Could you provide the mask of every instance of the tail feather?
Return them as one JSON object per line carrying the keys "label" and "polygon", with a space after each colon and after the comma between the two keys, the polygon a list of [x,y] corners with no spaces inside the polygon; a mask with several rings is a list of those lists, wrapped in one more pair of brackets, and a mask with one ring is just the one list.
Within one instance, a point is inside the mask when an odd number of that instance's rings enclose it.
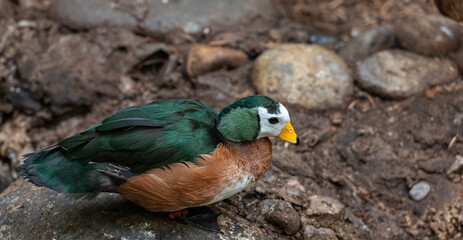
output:
{"label": "tail feather", "polygon": [[58,192],[67,193],[91,193],[103,191],[111,192],[122,182],[102,172],[107,171],[108,163],[90,163],[87,161],[80,161],[66,156],[65,150],[58,146],[55,147],[38,152],[24,155],[24,163],[19,167],[20,175],[36,185],[46,187]]}

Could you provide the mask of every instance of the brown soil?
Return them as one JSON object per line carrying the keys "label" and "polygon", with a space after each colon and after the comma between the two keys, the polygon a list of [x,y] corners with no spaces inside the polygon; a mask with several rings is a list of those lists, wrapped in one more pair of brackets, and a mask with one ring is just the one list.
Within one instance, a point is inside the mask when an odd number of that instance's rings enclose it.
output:
{"label": "brown soil", "polygon": [[[15,20],[2,20],[0,27],[16,26],[3,49],[0,59],[0,123],[3,129],[1,160],[15,170],[19,163],[7,159],[7,152],[12,150],[18,155],[49,146],[98,122],[116,110],[132,105],[147,103],[157,99],[188,98],[197,100],[219,109],[239,98],[256,93],[248,81],[253,59],[268,47],[280,42],[305,40],[292,34],[298,31],[329,40],[324,46],[337,51],[352,31],[361,31],[382,24],[390,26],[399,18],[420,14],[439,13],[430,0],[389,0],[385,1],[341,0],[319,1],[287,0],[274,3],[283,17],[272,22],[250,19],[246,29],[233,29],[192,36],[175,31],[161,38],[133,34],[127,30],[102,27],[86,31],[76,32],[61,26],[47,15],[47,1],[38,1],[27,9],[17,6]],[[337,199],[347,206],[346,215],[359,229],[350,230],[356,238],[390,239],[459,239],[463,228],[462,207],[463,185],[448,180],[446,172],[458,154],[463,155],[462,129],[463,109],[463,90],[456,84],[451,86],[433,88],[422,94],[403,101],[388,101],[356,89],[348,108],[340,110],[313,111],[297,106],[289,106],[294,128],[302,138],[301,146],[288,146],[278,140],[273,141],[280,154],[276,154],[270,171],[257,186],[217,205],[217,207],[235,212],[259,226],[272,238],[288,237],[281,230],[260,219],[258,203],[265,198],[278,198],[290,202],[297,211],[302,213],[306,203],[297,197],[288,196],[287,184],[289,180],[303,186],[307,196],[317,194]],[[211,44],[240,49],[247,53],[250,60],[244,66],[232,71],[221,70],[190,79],[185,72],[185,58],[188,48],[195,43]],[[410,199],[408,192],[413,185],[423,180],[431,184],[431,191],[424,200],[417,202]],[[140,49],[158,41],[165,42],[147,55]],[[47,48],[53,50],[44,57],[39,57]],[[19,19],[27,19],[21,27],[16,24]],[[303,238],[301,232],[289,238]],[[21,89],[19,94],[12,86]],[[292,162],[296,157],[303,161]]]}

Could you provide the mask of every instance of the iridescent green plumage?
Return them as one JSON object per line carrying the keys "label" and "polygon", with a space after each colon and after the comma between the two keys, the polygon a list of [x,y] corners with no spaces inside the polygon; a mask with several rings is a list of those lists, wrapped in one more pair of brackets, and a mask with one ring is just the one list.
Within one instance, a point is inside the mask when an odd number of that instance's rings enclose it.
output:
{"label": "iridescent green plumage", "polygon": [[202,154],[212,153],[219,143],[246,141],[255,140],[259,131],[258,114],[254,108],[258,106],[266,107],[270,111],[276,111],[276,102],[269,98],[257,95],[242,99],[228,106],[219,114],[213,109],[203,104],[190,100],[164,100],[145,105],[130,107],[119,111],[97,124],[78,134],[65,139],[60,142],[55,146],[40,152],[26,155],[24,164],[20,166],[20,174],[39,186],[45,186],[59,192],[72,193],[80,193],[104,191],[111,191],[131,176],[143,173],[154,168],[168,168],[173,163],[195,164],[195,160]]}

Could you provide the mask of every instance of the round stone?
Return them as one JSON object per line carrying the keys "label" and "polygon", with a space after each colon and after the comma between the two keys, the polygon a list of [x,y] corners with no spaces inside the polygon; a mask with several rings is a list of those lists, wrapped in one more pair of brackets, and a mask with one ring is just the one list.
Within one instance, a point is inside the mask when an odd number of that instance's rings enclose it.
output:
{"label": "round stone", "polygon": [[408,19],[401,21],[395,28],[395,32],[400,46],[405,49],[428,56],[438,56],[448,54],[454,51],[460,46],[460,42],[462,35],[460,27],[455,21],[441,16],[429,15],[425,16],[421,16]]}
{"label": "round stone", "polygon": [[201,75],[206,73],[211,72],[222,69],[234,69],[239,67],[243,65],[247,60],[247,55],[243,52],[239,50],[227,48],[219,47],[214,47],[206,45],[194,45],[189,51],[187,56],[186,67],[186,72],[192,77]]}
{"label": "round stone", "polygon": [[359,85],[368,91],[387,98],[396,99],[401,99],[409,97],[422,91],[428,86],[446,83],[454,81],[458,78],[458,73],[456,65],[449,60],[425,57],[417,54],[401,50],[384,50],[373,55],[362,61],[357,63],[356,78]]}
{"label": "round stone", "polygon": [[260,210],[265,219],[271,223],[275,225],[280,227],[286,234],[290,235],[294,234],[299,230],[300,224],[300,216],[289,203],[281,200],[266,199],[260,203]]}
{"label": "round stone", "polygon": [[426,182],[422,181],[414,185],[409,191],[409,195],[412,199],[416,201],[420,201],[424,199],[427,196],[431,189],[430,185]]}
{"label": "round stone", "polygon": [[313,109],[323,109],[340,107],[345,105],[346,101],[353,93],[353,81],[348,68],[342,59],[333,52],[317,45],[295,44],[285,44],[276,48],[268,50],[258,57],[254,64],[251,78],[253,84],[258,92],[283,102],[295,103]]}
{"label": "round stone", "polygon": [[335,233],[332,229],[326,228],[318,228],[318,229],[310,225],[307,225],[304,230],[303,236],[304,240],[335,240],[339,239],[337,238]]}
{"label": "round stone", "polygon": [[387,28],[380,26],[375,28],[374,28],[367,31],[354,38],[343,47],[340,51],[340,56],[345,60],[349,67],[354,68],[357,61],[362,60],[367,57],[377,52],[382,50],[394,48],[396,44],[395,34]]}

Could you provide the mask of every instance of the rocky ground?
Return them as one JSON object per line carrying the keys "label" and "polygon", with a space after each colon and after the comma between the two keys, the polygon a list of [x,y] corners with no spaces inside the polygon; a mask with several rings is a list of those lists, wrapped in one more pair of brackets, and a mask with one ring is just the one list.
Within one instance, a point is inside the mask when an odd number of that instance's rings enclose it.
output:
{"label": "rocky ground", "polygon": [[[75,1],[71,0],[0,0],[0,193],[0,238],[5,239],[123,239],[240,239],[461,239],[463,230],[463,186],[461,182],[463,170],[463,94],[461,76],[463,69],[462,25],[441,15],[432,1],[422,0],[330,0],[324,1],[290,0],[281,1],[253,0],[240,5],[234,1],[124,0]],[[222,214],[219,220],[225,234],[217,235],[169,219],[163,214],[150,213],[115,195],[103,194],[94,199],[74,199],[34,186],[19,179],[17,170],[23,154],[47,147],[100,121],[117,109],[161,99],[190,98],[206,103],[218,110],[237,99],[256,93],[266,94],[286,104],[291,114],[292,122],[302,141],[298,147],[274,139],[274,160],[270,170],[257,185],[229,199],[213,205],[211,209]]]}

